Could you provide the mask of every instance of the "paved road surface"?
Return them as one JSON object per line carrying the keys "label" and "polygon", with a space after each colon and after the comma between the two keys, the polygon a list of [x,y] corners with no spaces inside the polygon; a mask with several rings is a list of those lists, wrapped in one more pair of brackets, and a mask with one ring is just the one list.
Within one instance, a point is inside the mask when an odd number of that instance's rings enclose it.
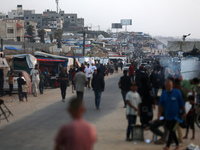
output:
{"label": "paved road surface", "polygon": [[[54,139],[59,127],[70,120],[70,118],[65,110],[67,103],[62,103],[61,101],[59,88],[54,90],[46,91],[44,95],[40,96],[37,98],[30,98],[30,101],[27,103],[23,103],[19,104],[16,102],[12,104],[6,103],[12,110],[15,115],[14,117],[10,117],[10,123],[8,124],[4,122],[0,123],[0,150],[52,150],[54,145]],[[126,127],[127,123],[125,117],[125,109],[123,108],[123,104],[120,91],[118,88],[117,83],[121,74],[116,74],[106,79],[106,86],[105,91],[102,95],[101,111],[96,111],[94,104],[94,96],[93,91],[87,89],[85,93],[84,100],[87,109],[85,115],[84,114],[85,119],[94,124],[96,127],[98,135],[98,141],[94,148],[96,150],[124,150],[137,149],[141,150],[146,149],[160,149],[164,146],[156,146],[153,144],[147,144],[143,142],[136,143],[138,144],[133,144],[133,142],[126,143],[125,140]],[[145,137],[151,139],[152,135],[149,131],[145,131]],[[72,96],[75,94],[71,94],[71,89],[68,89],[68,95]],[[185,145],[187,145],[190,141],[188,139]],[[199,137],[199,133],[195,136]],[[197,139],[194,143],[198,144],[197,143]],[[195,132],[199,132],[199,128],[198,130]]]}

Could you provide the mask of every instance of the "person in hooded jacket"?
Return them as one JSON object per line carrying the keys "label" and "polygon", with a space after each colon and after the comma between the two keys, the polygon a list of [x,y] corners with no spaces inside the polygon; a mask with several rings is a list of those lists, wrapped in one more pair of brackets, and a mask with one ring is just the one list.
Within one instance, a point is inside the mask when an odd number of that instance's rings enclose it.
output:
{"label": "person in hooded jacket", "polygon": [[101,74],[101,70],[100,69],[96,69],[98,70],[95,70],[95,73],[92,80],[92,87],[94,91],[95,97],[95,105],[97,110],[98,110],[100,109],[101,95],[104,90],[105,86],[105,83],[104,78]]}

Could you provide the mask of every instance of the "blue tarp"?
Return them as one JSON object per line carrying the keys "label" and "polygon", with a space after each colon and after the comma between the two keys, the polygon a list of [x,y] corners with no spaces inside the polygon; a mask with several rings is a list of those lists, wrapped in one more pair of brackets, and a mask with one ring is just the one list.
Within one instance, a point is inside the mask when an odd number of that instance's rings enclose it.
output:
{"label": "blue tarp", "polygon": [[19,50],[20,51],[22,49],[18,49],[14,47],[5,47],[5,49],[10,50]]}

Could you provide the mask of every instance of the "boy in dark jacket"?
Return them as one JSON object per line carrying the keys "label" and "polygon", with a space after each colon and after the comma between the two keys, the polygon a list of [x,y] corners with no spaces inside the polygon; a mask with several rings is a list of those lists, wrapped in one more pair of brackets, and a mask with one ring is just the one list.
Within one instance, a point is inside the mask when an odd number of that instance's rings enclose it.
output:
{"label": "boy in dark jacket", "polygon": [[23,86],[26,82],[22,77],[22,73],[19,73],[19,78],[17,80],[18,86],[18,90],[19,102],[23,101],[22,98],[22,84]]}
{"label": "boy in dark jacket", "polygon": [[94,76],[93,75],[92,83],[92,87],[94,91],[95,95],[95,101],[96,109],[98,110],[100,109],[101,93],[104,91],[105,85],[104,79],[102,75],[101,76],[101,71],[102,70],[98,69],[94,71],[96,72]]}

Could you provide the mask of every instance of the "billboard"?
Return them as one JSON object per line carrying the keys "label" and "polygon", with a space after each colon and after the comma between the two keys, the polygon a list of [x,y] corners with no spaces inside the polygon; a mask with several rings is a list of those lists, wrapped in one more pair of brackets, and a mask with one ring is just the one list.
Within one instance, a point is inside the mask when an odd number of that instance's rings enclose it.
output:
{"label": "billboard", "polygon": [[132,19],[122,19],[121,21],[121,25],[132,25]]}
{"label": "billboard", "polygon": [[121,23],[112,23],[112,29],[122,29],[122,27]]}

